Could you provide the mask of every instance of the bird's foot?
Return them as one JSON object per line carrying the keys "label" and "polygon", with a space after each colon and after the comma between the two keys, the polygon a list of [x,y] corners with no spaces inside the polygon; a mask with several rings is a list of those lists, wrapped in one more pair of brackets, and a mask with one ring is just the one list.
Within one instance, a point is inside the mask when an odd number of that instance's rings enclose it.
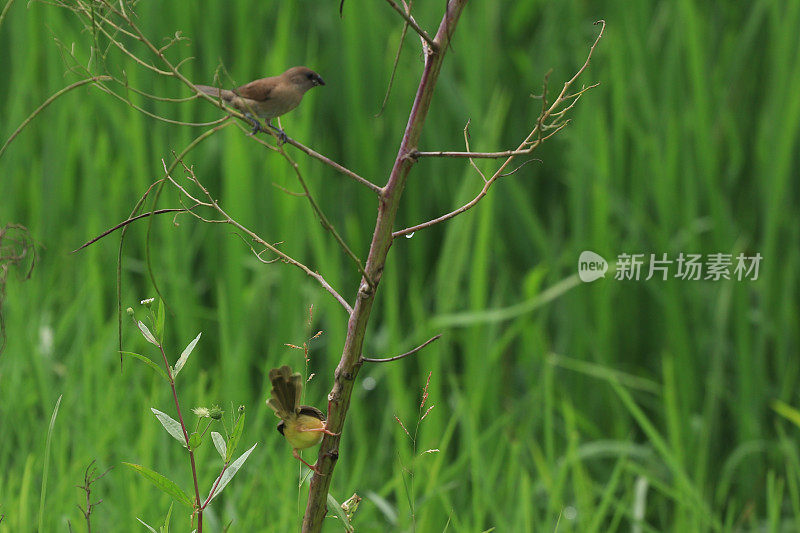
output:
{"label": "bird's foot", "polygon": [[255,135],[259,132],[266,132],[261,125],[258,119],[251,114],[246,112],[245,116],[251,124],[253,128],[250,135]]}
{"label": "bird's foot", "polygon": [[339,436],[342,434],[340,433],[335,433],[327,429],[327,427],[323,427],[321,428],[298,428],[297,431],[302,432],[321,432],[328,435],[333,436]]}
{"label": "bird's foot", "polygon": [[322,432],[330,436],[340,436],[341,434],[341,432],[337,433],[335,433],[327,429],[327,427],[326,427],[322,429]]}
{"label": "bird's foot", "polygon": [[278,138],[281,144],[283,144],[287,143],[289,139],[285,132],[281,129],[275,126],[269,121],[267,121],[267,125],[275,131]]}
{"label": "bird's foot", "polygon": [[310,469],[318,475],[324,475],[316,465],[316,464],[313,465],[304,460],[298,453],[297,449],[293,449],[293,456],[304,464]]}

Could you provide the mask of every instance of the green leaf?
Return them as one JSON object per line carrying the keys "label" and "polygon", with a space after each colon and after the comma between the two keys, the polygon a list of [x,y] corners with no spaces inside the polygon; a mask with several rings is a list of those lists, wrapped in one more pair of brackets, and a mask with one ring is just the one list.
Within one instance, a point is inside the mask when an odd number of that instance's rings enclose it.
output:
{"label": "green leaf", "polygon": [[351,523],[346,514],[339,503],[329,492],[327,496],[328,504],[328,509],[332,508],[338,517],[342,522],[342,524],[346,531],[350,533],[354,532],[354,528]]}
{"label": "green leaf", "polygon": [[223,460],[227,462],[227,449],[226,444],[224,438],[220,433],[211,431],[211,436],[215,447],[221,456]]}
{"label": "green leaf", "polygon": [[156,339],[144,323],[140,321],[137,321],[137,325],[146,340],[151,343],[157,346],[160,346]]}
{"label": "green leaf", "polygon": [[145,363],[168,382],[170,381],[165,371],[152,360],[149,358],[140,354],[132,352],[121,351],[120,353],[125,356],[132,357],[141,361]]}
{"label": "green leaf", "polygon": [[800,411],[783,402],[779,400],[774,400],[771,404],[772,409],[780,415],[788,420],[800,428]]}
{"label": "green leaf", "polygon": [[151,408],[152,411],[166,430],[171,435],[183,445],[186,446],[186,442],[182,427],[181,427],[180,423],[175,420],[168,415],[154,408]]}
{"label": "green leaf", "polygon": [[161,530],[162,533],[169,533],[171,517],[171,515],[173,508],[174,502],[171,502]]}
{"label": "green leaf", "polygon": [[191,341],[183,351],[175,365],[173,374],[173,378],[177,377],[178,374],[185,364],[190,354],[191,354],[199,340],[203,332],[201,332]]}
{"label": "green leaf", "polygon": [[137,521],[138,521],[146,527],[153,533],[159,533],[156,530],[145,522],[140,519],[141,518],[136,517]]}
{"label": "green leaf", "polygon": [[125,462],[121,463],[138,472],[144,477],[150,481],[158,488],[179,502],[193,508],[193,503],[190,496],[175,483],[164,476],[144,466]]}
{"label": "green leaf", "polygon": [[225,462],[230,462],[237,447],[243,431],[244,421],[245,417],[245,413],[243,411],[241,415],[237,420],[227,445],[227,451],[226,455]]}
{"label": "green leaf", "polygon": [[225,469],[221,476],[220,480],[213,495],[210,493],[208,499],[209,503],[222,492],[222,491],[238,471],[251,453],[257,445],[257,443],[245,452]]}
{"label": "green leaf", "polygon": [[38,531],[43,531],[43,527],[45,511],[45,499],[49,469],[49,462],[52,436],[57,415],[58,415],[60,405],[63,395],[62,393],[58,398],[53,411],[48,428],[45,445],[44,466],[42,477],[42,486],[40,494],[39,520],[38,527]]}
{"label": "green leaf", "polygon": [[156,334],[157,338],[163,342],[164,337],[163,337],[165,325],[165,306],[162,299],[158,298],[158,302],[156,316],[155,324]]}
{"label": "green leaf", "polygon": [[189,440],[189,445],[190,449],[195,450],[202,444],[202,435],[196,432],[195,432],[190,435]]}

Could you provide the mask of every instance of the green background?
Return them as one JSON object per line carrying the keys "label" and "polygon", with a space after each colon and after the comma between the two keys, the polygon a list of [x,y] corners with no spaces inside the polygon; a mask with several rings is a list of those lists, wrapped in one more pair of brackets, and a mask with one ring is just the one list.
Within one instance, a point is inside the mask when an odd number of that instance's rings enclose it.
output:
{"label": "green background", "polygon": [[[467,5],[447,56],[420,144],[422,149],[463,149],[463,126],[470,118],[473,150],[513,149],[536,121],[543,75],[551,68],[554,91],[582,64],[602,17],[609,25],[582,83],[601,82],[573,109],[571,125],[534,154],[541,160],[500,181],[478,207],[450,222],[393,244],[365,342],[365,356],[400,354],[441,331],[443,338],[411,359],[363,368],[356,384],[331,492],[341,502],[355,492],[364,498],[354,522],[361,531],[631,531],[800,531],[800,460],[797,427],[771,407],[776,399],[797,407],[800,244],[798,165],[800,122],[800,3],[788,0],[736,2],[473,1]],[[150,414],[150,406],[174,415],[169,388],[141,363],[128,361],[121,375],[117,347],[115,275],[117,235],[73,255],[70,251],[126,217],[149,184],[163,175],[162,162],[204,130],[154,121],[102,92],[84,87],[66,94],[39,115],[0,158],[0,222],[25,224],[39,245],[39,260],[28,282],[10,270],[2,309],[8,332],[0,367],[0,532],[35,531],[39,520],[47,429],[56,399],[64,395],[52,434],[43,531],[84,531],[79,485],[89,462],[114,470],[93,486],[95,531],[144,531],[135,516],[155,525],[166,514],[170,500],[120,462],[144,463],[190,489],[191,478],[184,452]],[[307,402],[323,407],[345,336],[346,315],[315,282],[290,265],[261,265],[229,227],[166,216],[154,220],[150,247],[155,276],[168,302],[167,343],[172,361],[200,330],[204,335],[177,383],[184,411],[197,405],[247,406],[247,423],[241,449],[259,443],[247,463],[206,515],[210,531],[286,531],[298,528],[307,489],[298,489],[299,465],[274,427],[277,420],[265,405],[267,369],[284,363],[303,369],[303,353],[285,346],[325,332],[311,343]],[[419,40],[409,32],[387,110],[377,119],[403,23],[384,1],[346,0],[342,19],[336,2],[141,2],[137,7],[141,27],[156,44],[179,30],[189,39],[172,48],[171,58],[195,57],[183,70],[196,83],[211,83],[220,63],[238,84],[304,63],[325,79],[282,123],[288,134],[382,185],[395,157],[422,67]],[[232,216],[320,272],[352,302],[359,276],[302,199],[280,191],[300,189],[287,162],[231,127],[201,144],[186,160]],[[46,4],[16,1],[0,27],[0,141],[4,141],[45,98],[79,78],[68,73],[57,40],[87,60],[91,37],[70,12]],[[620,253],[759,253],[764,257],[757,281],[576,281],[577,257],[590,249],[613,261]],[[397,229],[441,215],[474,197],[483,183],[465,160],[423,160],[413,168],[398,215]],[[377,212],[374,194],[288,147],[330,220],[358,255],[365,258]],[[128,231],[123,278],[123,308],[155,294],[145,269],[145,222]],[[108,68],[145,92],[172,97],[190,96],[180,82],[155,76],[117,52],[109,54]],[[215,120],[221,113],[205,102],[155,103],[131,93],[131,99],[149,111],[185,121]],[[428,373],[431,411],[418,430],[417,456],[394,415],[413,429]],[[420,24],[434,33],[445,1],[417,1],[413,10]],[[214,447],[205,444],[197,458],[204,493],[220,468]],[[124,348],[156,356],[127,318],[123,324]],[[188,531],[188,509],[175,507],[173,528]],[[176,207],[177,195],[166,191],[159,206]],[[342,530],[332,518],[325,530]]]}

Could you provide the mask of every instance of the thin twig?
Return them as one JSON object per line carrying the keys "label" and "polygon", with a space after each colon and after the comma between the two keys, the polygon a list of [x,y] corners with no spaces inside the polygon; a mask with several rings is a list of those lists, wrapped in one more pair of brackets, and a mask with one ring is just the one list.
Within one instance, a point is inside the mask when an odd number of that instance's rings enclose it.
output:
{"label": "thin twig", "polygon": [[[469,128],[471,121],[469,118],[463,130],[465,145],[467,152],[472,152],[469,144]],[[472,157],[470,157],[469,160],[470,165],[477,171],[482,178],[485,184],[488,181],[485,175],[477,166],[474,161]]]}
{"label": "thin twig", "polygon": [[298,164],[279,146],[279,151],[293,169],[306,197],[324,229],[330,232],[334,239],[348,257],[353,261],[362,277],[369,283],[370,287],[374,288],[374,283],[367,274],[361,261],[352,251],[339,234],[333,225],[328,219],[312,195],[300,171]]}
{"label": "thin twig", "polygon": [[291,138],[287,138],[287,143],[299,149],[308,155],[320,161],[368,188],[375,193],[380,195],[382,190],[381,187],[364,178],[347,168],[333,161],[327,157]]}
{"label": "thin twig", "polygon": [[84,508],[79,504],[76,505],[83,515],[87,526],[87,533],[91,533],[91,514],[95,507],[104,501],[102,499],[93,503],[91,501],[91,485],[98,480],[105,476],[114,466],[107,468],[101,475],[96,475],[96,468],[92,468],[96,461],[97,460],[92,460],[87,467],[84,477],[84,484],[75,486],[84,491],[86,496],[86,508]]}
{"label": "thin twig", "polygon": [[[414,160],[420,157],[459,157],[468,158],[473,167],[477,168],[472,160],[474,158],[507,158],[488,180],[481,174],[485,182],[483,187],[473,200],[446,214],[423,223],[393,232],[392,238],[410,234],[443,222],[461,214],[474,206],[485,197],[492,185],[500,178],[514,173],[524,166],[527,162],[509,172],[503,172],[516,156],[529,154],[569,124],[569,120],[563,120],[563,112],[571,108],[582,94],[597,84],[586,87],[573,94],[568,93],[571,86],[588,66],[594,51],[604,32],[605,22],[601,20],[594,23],[602,26],[598,35],[590,48],[584,63],[573,77],[565,83],[561,91],[551,105],[547,106],[547,86],[549,78],[549,71],[545,76],[542,98],[542,110],[532,130],[516,149],[497,152],[472,152],[467,143],[467,152],[427,152],[413,151],[408,156]],[[564,103],[573,98],[571,103],[564,108],[559,109]],[[464,141],[468,140],[466,127]],[[549,131],[547,135],[542,135],[544,130]],[[554,117],[551,123],[547,121]]]}
{"label": "thin twig", "polygon": [[[409,21],[406,21],[403,27],[397,51],[394,60],[391,73],[390,78],[384,98],[378,113],[374,115],[377,118],[382,114],[388,101],[394,81],[401,53],[409,25]],[[406,11],[410,17],[410,12],[413,2],[409,0],[408,4],[405,4]]]}
{"label": "thin twig", "polygon": [[[378,186],[347,168],[306,146],[288,136],[285,144],[289,144],[299,149],[308,155],[320,161],[348,177],[372,190],[376,194],[380,195],[382,189]],[[278,152],[280,151],[278,147],[267,142],[254,134],[249,137],[272,151]],[[241,130],[249,133],[248,129],[239,124]]]}
{"label": "thin twig", "polygon": [[534,162],[538,162],[540,163],[543,161],[540,159],[534,158],[532,159],[526,160],[526,161],[519,165],[514,169],[508,172],[500,174],[499,178],[500,177],[504,177],[512,175],[530,163]]}
{"label": "thin twig", "polygon": [[105,231],[96,237],[88,241],[79,247],[69,253],[75,253],[91,245],[117,230],[122,228],[135,221],[149,216],[167,213],[177,213],[190,211],[185,208],[167,208],[148,212],[135,216],[129,218],[117,224],[111,228]]}
{"label": "thin twig", "polygon": [[41,104],[12,134],[0,150],[0,157],[2,157],[8,146],[31,121],[41,112],[54,101],[68,92],[84,85],[101,81],[111,80],[111,76],[95,76],[74,83],[68,86],[63,88],[55,93]]}
{"label": "thin twig", "polygon": [[[123,315],[122,302],[122,279],[123,253],[125,238],[128,228],[127,224],[122,230],[118,249],[116,278],[118,322],[118,340],[120,353],[123,350],[122,341],[122,320]],[[183,157],[187,154],[204,140],[232,123],[233,122],[225,122],[205,132],[194,139],[178,156]],[[130,218],[135,216],[143,206],[153,187],[162,185],[163,180],[156,180],[147,190],[134,207],[129,217]],[[151,272],[151,279],[158,294],[159,291]],[[170,169],[170,173],[177,164],[177,161],[172,163]],[[123,355],[120,354],[120,363],[122,372],[123,359]],[[148,225],[148,233],[150,228]]]}
{"label": "thin twig", "polygon": [[372,358],[362,357],[361,360],[365,362],[379,363],[390,362],[395,361],[414,354],[418,352],[431,343],[439,339],[443,334],[437,334],[437,335],[415,348],[407,352],[400,355],[395,356],[388,358]]}
{"label": "thin twig", "polygon": [[386,0],[391,6],[406,22],[429,46],[434,52],[439,51],[439,45],[421,28],[419,26],[410,14],[405,12],[394,0]]}
{"label": "thin twig", "polygon": [[[512,154],[486,182],[480,192],[469,202],[463,205],[457,209],[446,214],[426,222],[397,231],[392,234],[393,238],[414,233],[445,221],[455,217],[475,206],[479,201],[485,197],[489,190],[499,177],[504,176],[503,171],[511,162],[515,158]],[[559,132],[568,123],[565,123],[548,135],[540,140],[536,141],[533,146],[535,147]],[[519,146],[522,146],[528,141],[526,140]],[[529,153],[527,150],[522,153]]]}
{"label": "thin twig", "polygon": [[293,265],[302,270],[308,275],[313,278],[341,304],[348,314],[352,314],[352,308],[347,302],[319,273],[312,270],[304,264],[278,249],[277,247],[263,239],[257,234],[234,219],[214,200],[209,191],[202,184],[196,176],[193,170],[182,162],[179,158],[175,163],[179,162],[184,168],[192,181],[203,193],[208,198],[212,208],[216,211],[224,218],[224,222],[230,224],[249,236],[253,240],[277,256],[284,262]]}

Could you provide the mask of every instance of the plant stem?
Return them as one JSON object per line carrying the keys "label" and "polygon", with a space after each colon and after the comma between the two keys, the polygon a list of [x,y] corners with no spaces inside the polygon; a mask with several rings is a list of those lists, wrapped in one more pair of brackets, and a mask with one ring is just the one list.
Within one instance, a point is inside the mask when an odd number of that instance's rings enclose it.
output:
{"label": "plant stem", "polygon": [[[341,433],[346,416],[355,379],[362,363],[361,356],[364,338],[377,287],[380,281],[388,252],[392,242],[392,229],[409,171],[415,161],[410,155],[416,149],[428,111],[445,53],[458,20],[467,0],[450,0],[434,40],[436,47],[432,47],[425,59],[425,65],[402,141],[388,181],[381,191],[376,225],[365,268],[374,288],[363,277],[358,292],[357,300],[350,317],[342,356],[335,372],[335,381],[329,396],[327,426],[334,433]],[[321,444],[317,464],[320,474],[315,474],[312,478],[309,491],[309,497],[302,525],[303,533],[315,533],[320,531],[326,514],[327,496],[334,467],[337,459],[340,435],[326,435]]]}
{"label": "plant stem", "polygon": [[173,396],[179,420],[184,436],[185,442],[189,455],[193,478],[196,502],[195,505],[198,518],[198,522],[197,533],[202,533],[202,518],[203,506],[200,498],[194,454],[189,443],[189,435],[183,419],[173,375],[166,355],[162,345],[159,343],[158,347],[162,355]]}

